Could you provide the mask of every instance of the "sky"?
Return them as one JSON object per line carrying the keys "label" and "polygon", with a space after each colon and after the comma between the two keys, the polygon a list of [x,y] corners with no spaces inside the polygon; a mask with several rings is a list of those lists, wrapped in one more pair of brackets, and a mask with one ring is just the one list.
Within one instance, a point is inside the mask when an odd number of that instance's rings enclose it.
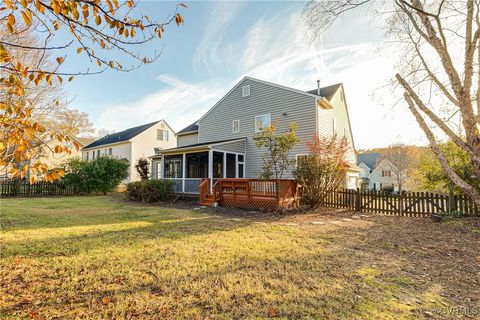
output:
{"label": "sky", "polygon": [[[159,60],[128,73],[110,71],[94,76],[79,77],[65,86],[66,96],[72,100],[70,106],[88,113],[96,128],[117,131],[163,118],[177,131],[197,120],[230,90],[245,75],[302,90],[316,89],[316,80],[320,78],[322,86],[342,82],[344,86],[356,148],[363,149],[388,146],[393,143],[425,144],[423,135],[403,102],[394,97],[388,84],[395,72],[395,49],[386,40],[378,17],[368,19],[369,14],[364,9],[350,13],[335,22],[327,32],[317,39],[312,39],[302,17],[303,2],[185,2],[189,8],[181,10],[186,23],[180,27],[169,25],[163,39],[137,49],[147,53],[163,50]],[[140,8],[145,14],[163,21],[175,8],[176,2],[144,1]],[[85,61],[71,53],[69,57],[72,67],[85,68]],[[122,56],[113,56],[122,62]]]}

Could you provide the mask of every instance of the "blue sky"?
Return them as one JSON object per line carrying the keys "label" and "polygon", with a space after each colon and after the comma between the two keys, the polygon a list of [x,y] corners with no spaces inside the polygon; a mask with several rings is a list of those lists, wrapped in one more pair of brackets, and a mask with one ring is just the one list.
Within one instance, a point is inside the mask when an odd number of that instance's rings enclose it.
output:
{"label": "blue sky", "polygon": [[[163,51],[161,58],[155,62],[129,73],[110,71],[95,76],[79,77],[65,87],[67,96],[74,99],[70,106],[89,113],[91,119],[97,129],[103,128],[118,131],[129,127],[164,118],[177,131],[197,119],[219,100],[236,82],[246,75],[304,90],[316,88],[316,79],[320,78],[323,85],[344,82],[355,141],[357,148],[367,148],[384,146],[394,142],[422,143],[421,134],[404,107],[396,102],[385,86],[394,74],[394,49],[385,45],[384,35],[376,19],[367,19],[363,10],[348,15],[336,22],[320,39],[312,40],[307,27],[302,23],[301,14],[304,2],[185,2],[189,7],[181,12],[185,19],[185,25],[180,27],[173,25],[169,26],[163,39],[139,48],[143,52]],[[176,2],[143,1],[141,9],[146,14],[162,21],[175,8]],[[81,69],[86,61],[74,54],[69,54],[70,63]]]}

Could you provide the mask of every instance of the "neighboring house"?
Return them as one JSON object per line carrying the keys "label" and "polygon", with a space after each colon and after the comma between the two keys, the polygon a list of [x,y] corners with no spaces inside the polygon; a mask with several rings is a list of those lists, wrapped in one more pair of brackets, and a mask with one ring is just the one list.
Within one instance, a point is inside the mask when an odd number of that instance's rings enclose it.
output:
{"label": "neighboring house", "polygon": [[398,191],[398,184],[397,180],[395,176],[395,170],[391,170],[395,168],[393,163],[387,159],[380,159],[380,153],[372,152],[370,153],[363,153],[357,155],[357,161],[358,165],[362,170],[361,177],[365,184],[368,184],[368,188],[374,190],[380,190],[393,187],[395,191]]}
{"label": "neighboring house", "polygon": [[85,160],[92,160],[101,156],[108,156],[120,159],[125,159],[130,162],[129,177],[123,182],[127,183],[141,179],[135,169],[135,165],[138,159],[144,157],[148,157],[154,152],[155,148],[162,148],[166,149],[175,147],[177,143],[175,133],[165,120],[161,120],[139,126],[127,129],[121,132],[110,134],[97,140],[83,148],[81,157]]}
{"label": "neighboring house", "polygon": [[[238,83],[199,120],[177,133],[177,148],[158,151],[152,158],[152,178],[172,179],[175,183],[175,191],[187,193],[198,193],[198,186],[202,179],[207,177],[213,180],[219,178],[257,178],[262,170],[264,149],[258,149],[253,140],[255,134],[272,123],[276,123],[278,132],[286,131],[292,122],[296,122],[298,127],[297,134],[300,140],[291,153],[291,159],[308,154],[306,142],[312,140],[315,134],[330,135],[334,132],[347,139],[349,148],[347,158],[351,165],[345,180],[345,187],[358,188],[360,168],[356,167],[356,156],[344,92],[343,85],[338,84],[306,92],[249,77],[245,77]],[[290,171],[284,178],[292,177]]]}
{"label": "neighboring house", "polygon": [[[41,162],[45,164],[50,168],[56,168],[69,159],[78,157],[79,159],[82,155],[82,148],[93,141],[93,139],[76,137],[69,136],[70,141],[66,141],[60,142],[55,139],[51,139],[36,148],[32,149],[32,157],[29,162],[30,166],[37,162]],[[55,153],[54,150],[56,145],[68,146],[70,153],[63,152],[59,153]],[[0,179],[9,178],[11,177],[10,172],[11,166],[7,166],[4,170],[0,175]],[[78,151],[73,144],[74,141],[79,147]]]}

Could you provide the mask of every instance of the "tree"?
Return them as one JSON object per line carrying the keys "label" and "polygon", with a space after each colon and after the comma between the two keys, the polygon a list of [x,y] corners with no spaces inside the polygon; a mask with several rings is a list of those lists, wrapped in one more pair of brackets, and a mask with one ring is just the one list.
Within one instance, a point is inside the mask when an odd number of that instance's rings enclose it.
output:
{"label": "tree", "polygon": [[[3,37],[0,43],[0,84],[2,92],[0,106],[2,140],[0,144],[0,166],[6,167],[13,162],[20,163],[31,158],[31,146],[43,141],[45,135],[58,140],[59,144],[54,149],[54,153],[70,152],[63,142],[72,140],[67,135],[57,132],[47,132],[43,121],[32,118],[32,112],[34,105],[27,95],[28,87],[45,85],[49,86],[63,82],[65,77],[69,81],[73,80],[74,76],[98,74],[108,69],[124,72],[130,71],[159,58],[161,52],[155,52],[146,56],[138,54],[132,49],[162,37],[167,25],[174,22],[178,25],[183,24],[183,18],[178,11],[179,6],[186,6],[180,3],[172,15],[163,22],[158,22],[138,12],[137,2],[129,0],[120,4],[115,0],[70,1],[66,0],[53,0],[48,2],[39,0],[1,0],[0,21],[11,36],[7,38]],[[67,54],[72,49],[84,56],[89,63],[97,65],[98,69],[92,69],[88,64],[84,70],[68,70],[70,64],[67,59]],[[49,52],[55,57],[51,64],[25,64],[18,52],[25,52],[42,57]],[[31,167],[50,181],[60,178],[63,174],[60,170],[50,170],[44,163],[38,162]],[[39,39],[38,44],[22,44],[19,40],[27,30],[34,30]],[[118,61],[109,58],[108,52],[118,52],[130,66],[124,66]],[[23,176],[28,167],[24,166],[10,170],[12,174]],[[58,45],[60,32],[63,40],[67,34],[70,39]],[[52,100],[52,104],[59,104],[59,100]]]}
{"label": "tree", "polygon": [[403,190],[403,188],[407,182],[408,178],[409,171],[416,167],[417,162],[417,158],[418,152],[416,152],[415,148],[404,144],[394,144],[383,150],[377,162],[377,166],[381,162],[385,160],[385,165],[388,170],[393,173],[393,177],[395,181],[398,186],[399,191]]}
{"label": "tree", "polygon": [[316,208],[323,204],[323,200],[327,194],[337,189],[345,178],[347,169],[347,163],[345,159],[348,148],[347,140],[344,138],[339,139],[336,134],[329,137],[319,137],[315,135],[312,141],[306,142],[309,150],[309,155],[298,160],[297,167],[294,171],[294,175],[299,183],[303,186],[303,193],[302,200],[312,208]]}
{"label": "tree", "polygon": [[148,180],[149,178],[149,163],[148,159],[144,158],[139,158],[136,163],[135,168],[138,173],[140,176],[141,180]]}
{"label": "tree", "polygon": [[296,134],[297,127],[295,123],[290,123],[288,130],[280,134],[276,134],[277,127],[275,123],[265,128],[255,135],[253,139],[258,149],[259,148],[266,148],[263,159],[263,163],[261,177],[265,179],[269,179],[273,177],[276,180],[281,179],[284,173],[290,169],[294,165],[295,161],[288,156],[290,152],[298,142],[299,140]]}
{"label": "tree", "polygon": [[[480,176],[480,6],[480,0],[456,1],[446,1],[394,0],[390,2],[362,0],[334,0],[336,1],[309,2],[305,9],[305,16],[309,24],[318,32],[322,32],[339,16],[346,12],[368,3],[383,6],[383,10],[390,14],[388,22],[389,36],[405,49],[401,57],[400,72],[395,75],[395,81],[403,93],[403,97],[410,111],[427,138],[434,154],[446,176],[478,205],[480,205],[480,191],[468,181],[461,177],[450,164],[441,147],[441,140],[445,135],[459,148],[468,154],[475,176]],[[452,117],[458,119],[460,123],[458,131],[450,121]]]}
{"label": "tree", "polygon": [[[464,194],[463,190],[456,185],[444,172],[439,162],[432,151],[423,154],[420,160],[418,168],[419,173],[423,176],[423,188],[428,191],[445,192],[449,192],[456,195],[460,195]],[[446,158],[450,167],[452,167],[459,176],[479,190],[480,190],[480,179],[475,174],[468,154],[462,150],[454,143],[452,141],[439,145],[439,147]]]}

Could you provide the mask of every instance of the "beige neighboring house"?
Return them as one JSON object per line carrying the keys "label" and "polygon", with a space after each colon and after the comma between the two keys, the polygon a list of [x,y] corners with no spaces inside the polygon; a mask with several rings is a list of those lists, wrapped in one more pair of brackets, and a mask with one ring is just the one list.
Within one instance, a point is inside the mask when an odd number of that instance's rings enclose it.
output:
{"label": "beige neighboring house", "polygon": [[135,168],[135,164],[139,158],[146,158],[153,154],[155,149],[167,149],[175,147],[177,144],[175,133],[165,120],[160,120],[154,122],[131,128],[125,130],[117,133],[110,134],[95,141],[86,146],[82,151],[82,159],[89,161],[101,156],[108,156],[120,159],[125,159],[130,163],[129,175],[124,182],[126,183],[141,180]]}
{"label": "beige neighboring house", "polygon": [[[41,145],[41,146],[34,149],[32,159],[31,157],[30,163],[33,164],[38,161],[46,164],[50,169],[55,168],[59,166],[66,161],[73,158],[81,158],[82,154],[82,148],[95,140],[96,139],[91,138],[87,138],[75,137],[69,136],[70,141],[60,142],[54,139],[48,141]],[[71,152],[69,153],[61,152],[63,153],[55,153],[54,148],[58,145],[63,145],[68,147]],[[7,167],[4,172],[0,173],[0,178],[11,178],[9,171],[11,167]],[[73,144],[75,142],[81,147],[77,150]]]}

